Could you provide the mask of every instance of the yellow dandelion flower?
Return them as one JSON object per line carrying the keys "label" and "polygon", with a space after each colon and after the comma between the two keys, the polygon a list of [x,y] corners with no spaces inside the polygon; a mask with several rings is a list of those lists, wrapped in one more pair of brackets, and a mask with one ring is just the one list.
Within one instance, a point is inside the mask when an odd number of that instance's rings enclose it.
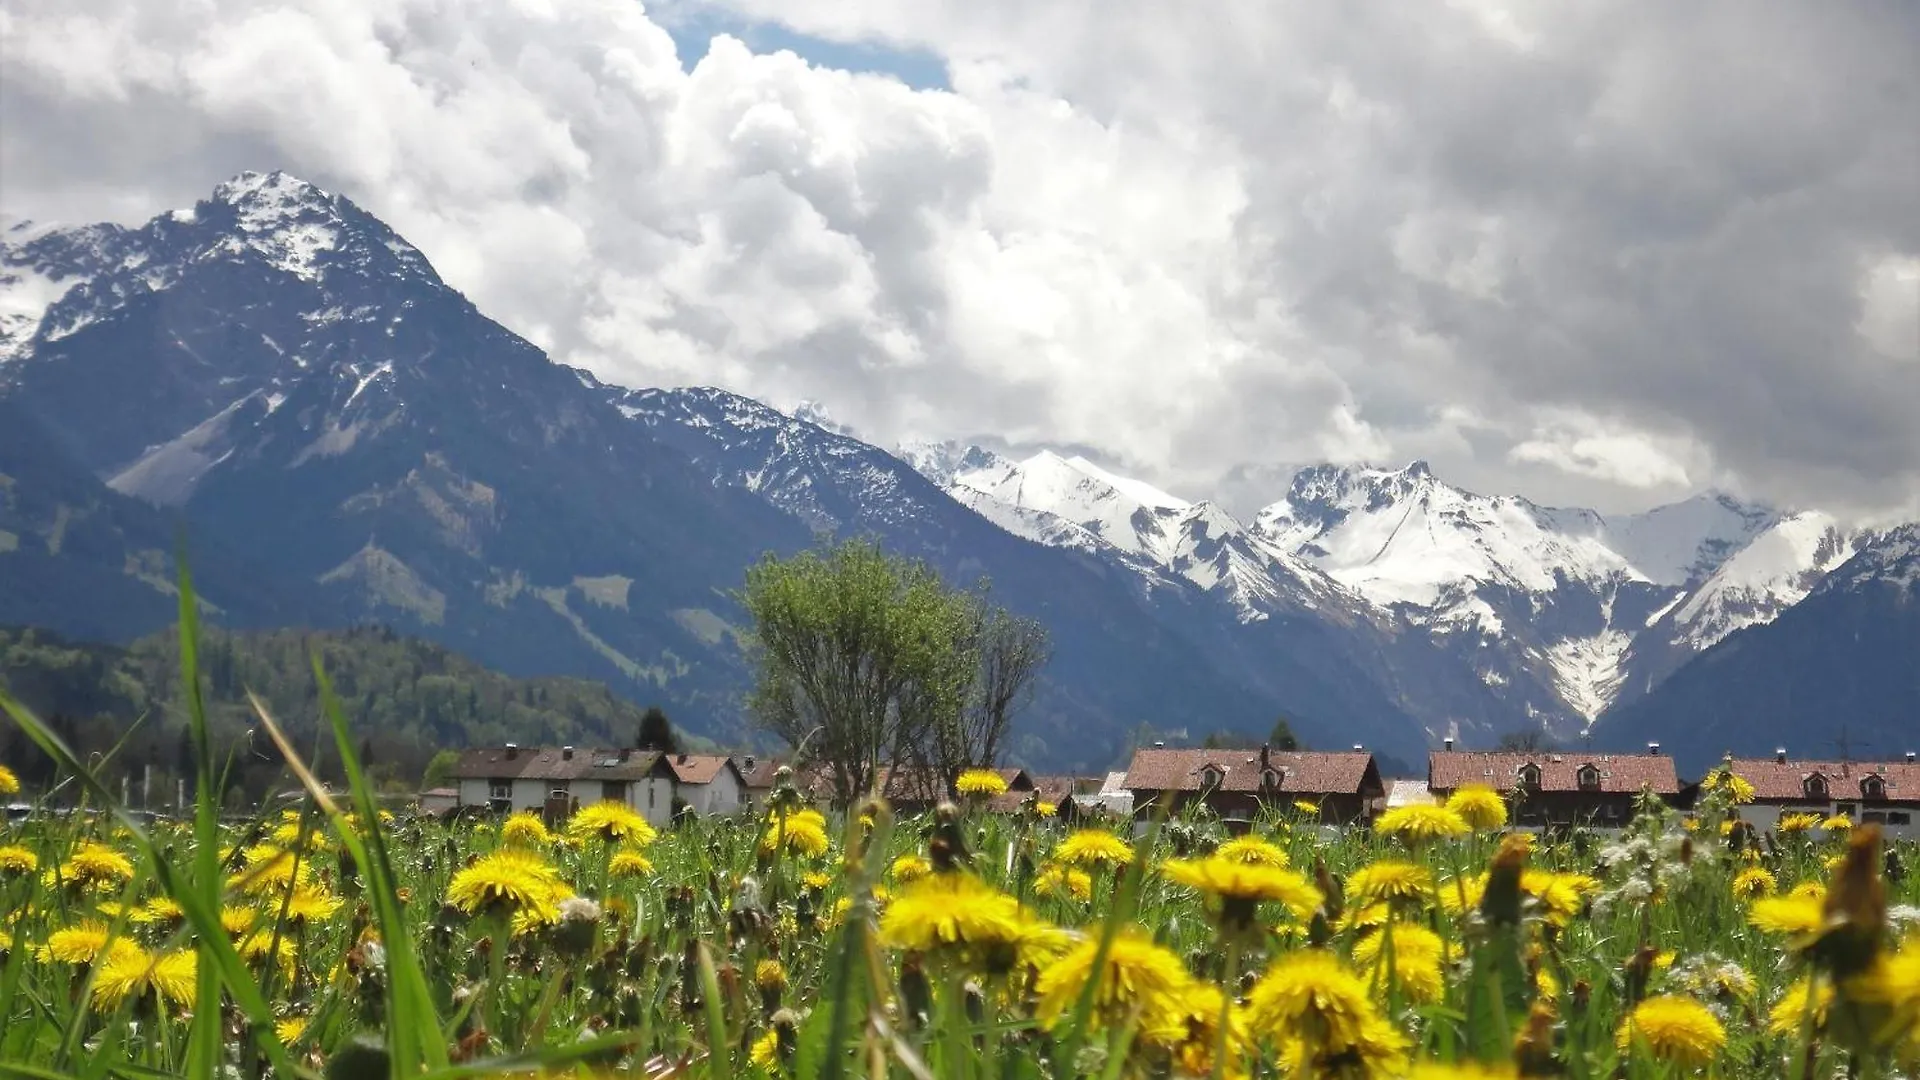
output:
{"label": "yellow dandelion flower", "polygon": [[1320,807],[1317,801],[1301,799],[1293,801],[1293,808],[1301,814],[1312,816],[1317,816],[1320,812]]}
{"label": "yellow dandelion flower", "polygon": [[108,946],[110,930],[106,924],[89,920],[75,926],[53,931],[37,952],[42,962],[55,962],[78,965],[90,963]]}
{"label": "yellow dandelion flower", "polygon": [[504,848],[484,856],[455,873],[448,887],[446,902],[470,914],[493,913],[515,913],[525,910],[546,911],[554,908],[569,892],[561,881],[557,870],[534,854],[517,849]]}
{"label": "yellow dandelion flower", "polygon": [[763,990],[783,989],[787,985],[788,975],[783,965],[777,959],[765,959],[756,964],[754,979],[756,986]]}
{"label": "yellow dandelion flower", "polygon": [[554,836],[539,816],[529,811],[522,811],[511,815],[501,823],[499,837],[503,845],[527,847],[545,847],[553,842]]}
{"label": "yellow dandelion flower", "polygon": [[1723,766],[1710,773],[1702,780],[1702,788],[1710,792],[1725,790],[1730,793],[1732,802],[1737,805],[1751,803],[1755,796],[1754,786],[1747,780]]}
{"label": "yellow dandelion flower", "polygon": [[1484,785],[1465,785],[1455,790],[1447,799],[1445,806],[1460,816],[1471,828],[1481,831],[1488,831],[1501,828],[1508,822],[1508,811],[1504,800],[1499,793]]}
{"label": "yellow dandelion flower", "polygon": [[763,1071],[774,1072],[779,1068],[778,1043],[778,1034],[770,1028],[755,1039],[749,1049],[749,1060],[751,1065]]}
{"label": "yellow dandelion flower", "polygon": [[1772,873],[1765,868],[1756,866],[1742,869],[1732,880],[1731,889],[1734,896],[1745,899],[1763,897],[1775,891],[1777,887],[1777,881]]}
{"label": "yellow dandelion flower", "polygon": [[153,898],[133,911],[129,917],[131,921],[144,925],[166,925],[184,920],[185,914],[181,905],[171,896],[162,895]]}
{"label": "yellow dandelion flower", "polygon": [[1141,928],[1126,925],[1115,933],[1106,956],[1096,972],[1094,964],[1100,943],[1098,934],[1088,936],[1042,970],[1034,986],[1038,997],[1036,1014],[1049,1028],[1070,1011],[1086,986],[1093,982],[1092,1002],[1096,1013],[1104,1022],[1113,1022],[1131,1013],[1136,1005],[1142,1008],[1144,1017],[1162,1017],[1180,1008],[1180,998],[1193,980],[1179,957],[1153,941]]}
{"label": "yellow dandelion flower", "polygon": [[59,873],[57,880],[84,887],[113,887],[130,881],[135,873],[131,860],[117,850],[95,842],[86,842],[69,854],[58,867],[49,869],[45,877],[49,885],[55,884],[55,870]]}
{"label": "yellow dandelion flower", "polygon": [[[284,899],[285,918],[291,923],[313,923],[322,922],[329,918],[343,905],[344,901],[324,889],[309,887],[296,887]],[[269,915],[277,915],[282,909],[281,901],[273,901],[268,903]]]}
{"label": "yellow dandelion flower", "polygon": [[1035,879],[1034,888],[1039,895],[1087,902],[1092,897],[1092,878],[1088,873],[1073,867],[1052,863],[1043,865]]}
{"label": "yellow dandelion flower", "polygon": [[1911,1061],[1920,1063],[1920,934],[1910,935],[1897,952],[1881,954],[1867,971],[1848,980],[1846,987],[1848,997],[1879,1010],[1882,1017],[1876,1039],[1887,1046],[1905,1043],[1900,1053]]}
{"label": "yellow dandelion flower", "polygon": [[1437,805],[1414,804],[1388,809],[1374,821],[1374,830],[1381,835],[1397,838],[1406,843],[1415,844],[1463,836],[1471,832],[1471,827],[1459,813],[1446,807]]}
{"label": "yellow dandelion flower", "polygon": [[308,1023],[308,1016],[293,1015],[278,1020],[275,1024],[276,1036],[283,1045],[291,1047],[299,1043],[305,1033]]}
{"label": "yellow dandelion flower", "polygon": [[968,874],[956,873],[925,876],[905,889],[888,904],[879,922],[880,941],[891,947],[918,952],[944,951],[989,970],[1003,973],[1022,959],[1021,946],[1027,941],[1037,921],[1012,897]]}
{"label": "yellow dandelion flower", "polygon": [[96,1008],[106,1011],[118,1008],[123,1002],[152,993],[163,1006],[193,1006],[196,985],[197,953],[191,949],[152,954],[124,938],[110,945],[96,972],[93,987],[93,1002]]}
{"label": "yellow dandelion flower", "polygon": [[1247,997],[1249,1028],[1282,1046],[1286,1057],[1305,1063],[1331,1057],[1384,1055],[1397,1058],[1407,1041],[1388,1024],[1382,1031],[1383,1020],[1370,998],[1364,981],[1335,955],[1320,949],[1307,949],[1281,956],[1268,967]]}
{"label": "yellow dandelion flower", "polygon": [[1776,825],[1777,831],[1787,834],[1796,834],[1806,832],[1819,826],[1822,819],[1820,815],[1811,813],[1792,812],[1781,815]]}
{"label": "yellow dandelion flower", "polygon": [[1355,904],[1344,908],[1339,918],[1335,920],[1334,929],[1341,932],[1379,929],[1393,920],[1393,908],[1388,904],[1383,902],[1364,905]]}
{"label": "yellow dandelion flower", "polygon": [[802,809],[788,814],[783,821],[778,814],[768,814],[768,823],[759,848],[762,853],[771,854],[782,847],[788,853],[817,858],[831,847],[825,817],[814,809]]}
{"label": "yellow dandelion flower", "polygon": [[653,873],[653,864],[645,855],[638,851],[629,849],[615,852],[608,861],[608,871],[611,876],[618,878],[637,878]]}
{"label": "yellow dandelion flower", "polygon": [[1443,942],[1437,934],[1423,926],[1409,923],[1394,923],[1361,939],[1354,946],[1353,959],[1364,977],[1383,992],[1390,981],[1396,981],[1402,992],[1412,1001],[1423,1004],[1439,1000],[1444,995],[1444,982],[1442,970]]}
{"label": "yellow dandelion flower", "polygon": [[302,827],[296,816],[295,820],[285,822],[275,828],[270,835],[271,840],[280,847],[290,849],[296,846],[303,846],[310,851],[325,849],[329,841],[325,831],[311,827],[304,831],[304,840]]}
{"label": "yellow dandelion flower", "polygon": [[0,874],[9,875],[28,875],[38,868],[39,860],[35,852],[21,845],[0,846]]}
{"label": "yellow dandelion flower", "polygon": [[1169,880],[1201,892],[1222,902],[1228,923],[1245,926],[1251,922],[1254,906],[1263,901],[1281,902],[1296,918],[1307,919],[1324,903],[1324,894],[1301,874],[1282,867],[1239,862],[1214,855],[1198,860],[1168,859],[1160,866],[1160,873]]}
{"label": "yellow dandelion flower", "polygon": [[572,838],[582,841],[597,839],[609,844],[623,843],[634,846],[644,847],[656,840],[657,834],[640,813],[625,803],[615,800],[603,800],[581,808],[571,817],[566,826],[566,833]]}
{"label": "yellow dandelion flower", "polygon": [[1600,883],[1589,875],[1553,872],[1529,868],[1522,871],[1520,889],[1539,904],[1549,922],[1559,926],[1566,926],[1579,914],[1586,896],[1598,891]]}
{"label": "yellow dandelion flower", "polygon": [[1819,827],[1824,830],[1831,832],[1844,832],[1853,828],[1854,822],[1850,817],[1844,814],[1835,814],[1821,821]]}
{"label": "yellow dandelion flower", "polygon": [[898,857],[890,864],[889,875],[900,884],[905,885],[931,874],[933,870],[932,864],[924,857],[914,853],[909,853]]}
{"label": "yellow dandelion flower", "polygon": [[1035,813],[1041,818],[1051,818],[1057,815],[1058,807],[1056,803],[1047,801],[1037,801],[1034,806]]}
{"label": "yellow dandelion flower", "polygon": [[1808,978],[1801,978],[1791,985],[1769,1012],[1768,1029],[1776,1035],[1798,1035],[1809,1021],[1808,1012],[1812,1010],[1811,1022],[1816,1032],[1825,1027],[1828,1011],[1836,995],[1830,983],[1822,981],[1816,993],[1812,993],[1812,984]]}
{"label": "yellow dandelion flower", "polygon": [[1214,857],[1232,862],[1279,867],[1287,866],[1289,862],[1286,852],[1271,841],[1249,834],[1231,838],[1220,844],[1213,853]]}
{"label": "yellow dandelion flower", "polygon": [[802,883],[806,888],[819,891],[825,890],[836,880],[834,875],[821,871],[810,871],[802,875]]}
{"label": "yellow dandelion flower", "polygon": [[955,783],[956,790],[963,795],[981,797],[991,797],[1003,794],[1008,790],[1008,782],[1000,775],[991,769],[970,769],[961,773]]}
{"label": "yellow dandelion flower", "polygon": [[240,935],[252,928],[257,919],[257,913],[253,908],[235,905],[227,905],[221,909],[220,920],[224,930],[230,935]]}
{"label": "yellow dandelion flower", "polygon": [[19,782],[15,773],[5,765],[0,765],[0,795],[8,795],[17,794],[20,790]]}
{"label": "yellow dandelion flower", "polygon": [[1058,863],[1080,867],[1105,865],[1122,866],[1132,861],[1133,849],[1128,843],[1111,833],[1096,829],[1078,830],[1065,838],[1054,848],[1051,858]]}
{"label": "yellow dandelion flower", "polygon": [[240,855],[245,868],[229,879],[228,885],[250,895],[257,895],[278,891],[305,883],[310,880],[310,863],[293,852],[270,844],[259,844],[248,848]]}
{"label": "yellow dandelion flower", "polygon": [[1765,932],[1792,935],[1806,934],[1818,929],[1824,924],[1823,899],[1802,895],[1797,891],[1785,897],[1768,897],[1755,900],[1748,910],[1748,920],[1751,925]]}
{"label": "yellow dandelion flower", "polygon": [[1195,980],[1170,997],[1169,1008],[1144,1017],[1138,1037],[1142,1043],[1162,1049],[1173,1059],[1176,1075],[1199,1077],[1212,1075],[1215,1055],[1220,1045],[1222,1016],[1226,1017],[1226,1057],[1221,1075],[1242,1078],[1246,1075],[1237,1065],[1250,1048],[1243,1012],[1237,1005],[1226,1002],[1219,986]]}
{"label": "yellow dandelion flower", "polygon": [[1362,906],[1385,902],[1418,902],[1430,899],[1435,894],[1432,873],[1425,867],[1403,861],[1381,860],[1360,867],[1351,873],[1343,885],[1344,894],[1350,902]]}
{"label": "yellow dandelion flower", "polygon": [[1616,1033],[1616,1044],[1623,1052],[1642,1042],[1657,1059],[1689,1067],[1705,1066],[1713,1061],[1727,1040],[1724,1026],[1705,1005],[1691,998],[1662,994],[1642,1000],[1621,1023]]}

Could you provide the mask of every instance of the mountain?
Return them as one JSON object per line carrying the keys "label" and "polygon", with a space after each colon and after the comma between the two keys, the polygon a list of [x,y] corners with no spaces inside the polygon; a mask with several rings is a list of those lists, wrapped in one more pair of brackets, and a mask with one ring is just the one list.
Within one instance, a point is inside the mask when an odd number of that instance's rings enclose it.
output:
{"label": "mountain", "polygon": [[[632,698],[669,700],[696,726],[738,731],[739,660],[725,591],[763,550],[795,551],[811,541],[807,530],[747,492],[716,488],[687,459],[620,415],[596,384],[489,320],[441,280],[421,253],[351,202],[281,174],[248,174],[219,187],[208,201],[137,227],[49,231],[0,250],[14,312],[19,282],[57,282],[66,288],[37,316],[14,322],[13,355],[0,369],[0,397],[41,431],[35,458],[7,470],[17,491],[62,507],[98,502],[135,518],[125,495],[190,522],[194,545],[241,546],[283,590],[320,597],[291,611],[236,611],[232,626],[379,620],[457,648],[514,675],[569,673],[603,679]],[[9,568],[0,615],[78,631],[100,626],[127,586],[116,550],[67,553],[61,595],[72,610],[51,617],[22,597],[32,586]],[[126,547],[171,549],[144,531]],[[72,490],[53,493],[56,473]]]}
{"label": "mountain", "polygon": [[1770,622],[1756,622],[1730,632],[1645,695],[1610,712],[1598,729],[1600,742],[1624,748],[1660,740],[1686,770],[1697,773],[1727,752],[1745,756],[1767,755],[1780,745],[1797,754],[1833,756],[1838,742],[1879,757],[1920,749],[1920,564],[1920,525],[1906,525],[1865,539],[1856,553],[1825,574],[1803,599],[1779,612]]}
{"label": "mountain", "polygon": [[[1136,728],[1263,731],[1285,710],[1308,739],[1365,742],[1412,760],[1428,739],[1421,725],[1360,659],[1322,640],[1322,623],[1308,617],[1272,643],[1242,638],[1216,599],[1171,573],[1145,579],[1096,556],[1024,541],[946,494],[894,457],[827,428],[717,391],[630,392],[553,362],[446,286],[419,251],[349,200],[279,173],[241,175],[197,205],[137,226],[11,232],[0,252],[0,311],[8,312],[0,401],[37,433],[7,460],[10,505],[33,509],[11,553],[34,553],[35,579],[0,562],[0,618],[119,638],[156,629],[169,618],[165,537],[187,527],[197,552],[222,542],[246,554],[208,594],[227,626],[393,624],[515,675],[569,674],[601,679],[630,700],[661,701],[697,731],[743,738],[741,617],[729,595],[755,558],[804,549],[823,533],[871,533],[965,582],[987,575],[1001,600],[1053,629],[1056,654],[1020,745],[1034,764],[1093,770],[1117,761]],[[79,547],[47,541],[81,510],[114,522],[107,541]]]}
{"label": "mountain", "polygon": [[1298,471],[1285,498],[1261,510],[1253,527],[1274,544],[1309,560],[1340,583],[1425,629],[1494,690],[1563,739],[1580,733],[1612,703],[1625,677],[1623,661],[1640,635],[1699,581],[1779,520],[1775,512],[1711,494],[1642,514],[1609,518],[1588,510],[1546,508],[1516,496],[1483,496],[1445,484],[1421,461],[1398,470],[1319,466]]}

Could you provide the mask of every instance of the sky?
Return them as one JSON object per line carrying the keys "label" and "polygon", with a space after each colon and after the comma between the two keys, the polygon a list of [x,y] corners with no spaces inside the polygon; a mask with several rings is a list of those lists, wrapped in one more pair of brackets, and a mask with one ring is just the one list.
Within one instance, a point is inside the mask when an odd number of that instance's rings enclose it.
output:
{"label": "sky", "polygon": [[877,443],[924,437],[1071,449],[1181,494],[1245,508],[1278,498],[1293,465],[1323,460],[1396,464],[1419,458],[1464,487],[1610,511],[1637,509],[1712,487],[1787,506],[1920,514],[1920,6],[1891,0],[1627,2],[1133,0],[252,0],[9,0],[0,11],[0,214],[46,221],[134,220],[191,203],[240,170],[280,168],[348,196],[395,227],[484,310],[563,360],[625,385],[720,385],[786,407],[810,398]]}

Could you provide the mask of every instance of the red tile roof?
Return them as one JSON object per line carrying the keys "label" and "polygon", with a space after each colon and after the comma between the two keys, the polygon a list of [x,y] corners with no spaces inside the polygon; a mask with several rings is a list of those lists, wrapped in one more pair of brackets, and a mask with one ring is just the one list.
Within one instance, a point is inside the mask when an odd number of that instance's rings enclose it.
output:
{"label": "red tile roof", "polygon": [[646,777],[661,756],[654,752],[599,748],[575,748],[570,758],[562,748],[520,747],[510,753],[505,747],[483,747],[463,750],[451,774],[457,778],[500,780],[520,778],[543,780],[636,780]]}
{"label": "red tile roof", "polygon": [[776,771],[786,763],[773,757],[753,756],[735,762],[741,771],[744,783],[748,788],[757,790],[770,789],[774,786]]}
{"label": "red tile roof", "polygon": [[1438,751],[1430,752],[1429,787],[1441,795],[1465,785],[1482,784],[1503,791],[1516,787],[1522,767],[1530,763],[1539,767],[1541,792],[1579,792],[1578,771],[1589,763],[1599,771],[1599,792],[1637,794],[1645,785],[1661,796],[1678,794],[1679,784],[1671,756],[1646,754],[1600,754],[1575,751],[1510,752]]}
{"label": "red tile roof", "polygon": [[1756,799],[1783,801],[1808,801],[1804,785],[1807,778],[1817,772],[1826,779],[1830,798],[1838,800],[1863,800],[1862,781],[1869,776],[1879,776],[1885,785],[1884,800],[1891,802],[1920,802],[1920,764],[1901,762],[1850,762],[1788,759],[1785,763],[1772,758],[1732,759],[1732,771],[1754,786]]}
{"label": "red tile roof", "polygon": [[[1125,788],[1138,792],[1161,791],[1202,791],[1202,771],[1210,764],[1221,772],[1220,791],[1254,792],[1262,790],[1260,749],[1248,749],[1146,749],[1136,751],[1126,774]],[[1358,793],[1371,774],[1373,786],[1380,784],[1372,753],[1363,752],[1270,751],[1269,766],[1282,772],[1279,792],[1317,795]]]}
{"label": "red tile roof", "polygon": [[731,758],[725,755],[675,754],[666,756],[668,766],[672,769],[678,782],[688,784],[704,784],[712,782],[723,770],[730,767]]}

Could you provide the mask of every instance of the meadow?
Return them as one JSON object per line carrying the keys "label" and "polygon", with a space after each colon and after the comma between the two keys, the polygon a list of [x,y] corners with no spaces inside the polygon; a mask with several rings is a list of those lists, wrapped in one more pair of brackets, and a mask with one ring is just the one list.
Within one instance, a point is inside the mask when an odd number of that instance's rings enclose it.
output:
{"label": "meadow", "polygon": [[353,754],[356,737],[319,672],[323,716],[345,772],[339,795],[315,780],[262,704],[258,714],[308,796],[289,808],[223,821],[211,798],[219,773],[198,708],[189,709],[200,783],[190,819],[148,821],[113,804],[113,793],[40,720],[0,693],[0,706],[59,765],[82,800],[76,813],[37,813],[0,831],[0,1074],[34,1077],[453,1077],[478,1075],[869,1078],[1260,1077],[1446,1078],[1913,1077],[1920,1066],[1920,887],[1913,844],[1888,844],[1873,826],[1793,815],[1760,832],[1732,821],[1744,782],[1714,773],[1696,809],[1683,815],[1648,797],[1627,830],[1541,837],[1508,829],[1505,794],[1468,788],[1445,804],[1394,808],[1366,827],[1327,829],[1312,805],[1274,807],[1241,836],[1200,812],[1146,822],[1062,820],[1059,808],[1033,802],[1014,815],[980,810],[1002,781],[989,772],[962,774],[955,803],[903,818],[877,800],[823,814],[786,785],[755,816],[697,819],[658,833],[620,803],[592,804],[552,826],[530,815],[451,822],[382,810]]}

